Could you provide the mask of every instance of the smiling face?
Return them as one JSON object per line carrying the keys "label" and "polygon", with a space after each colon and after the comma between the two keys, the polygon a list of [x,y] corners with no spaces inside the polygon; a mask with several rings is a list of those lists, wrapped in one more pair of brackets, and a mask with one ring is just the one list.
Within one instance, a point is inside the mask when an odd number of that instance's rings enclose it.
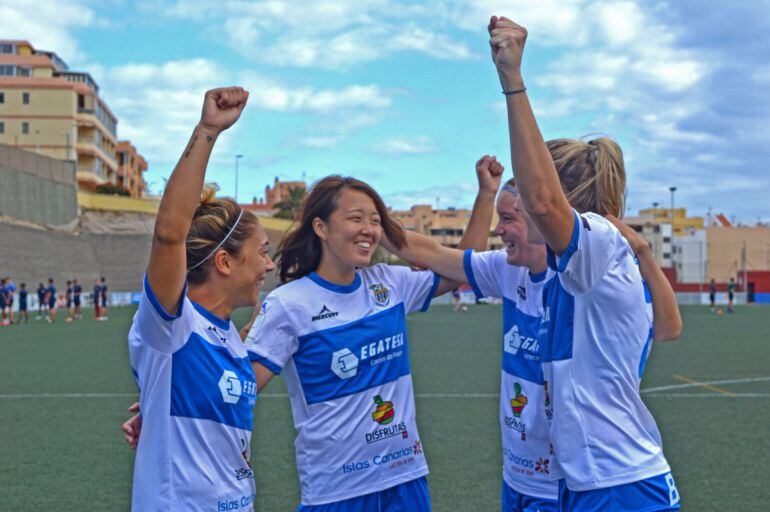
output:
{"label": "smiling face", "polygon": [[366,193],[345,187],[340,192],[336,200],[336,207],[326,221],[319,218],[314,219],[314,230],[322,243],[324,257],[334,262],[341,269],[351,269],[370,265],[373,254],[382,236],[381,218],[373,200]]}
{"label": "smiling face", "polygon": [[537,246],[543,243],[542,236],[532,222],[522,205],[519,196],[504,189],[498,197],[496,206],[499,219],[494,231],[504,243],[507,254],[507,263],[516,266],[528,266],[535,255]]}
{"label": "smiling face", "polygon": [[238,253],[230,258],[229,293],[233,302],[233,308],[252,306],[256,304],[267,273],[274,270],[275,266],[268,251],[268,239],[266,231],[261,225],[257,224],[253,234],[246,240]]}

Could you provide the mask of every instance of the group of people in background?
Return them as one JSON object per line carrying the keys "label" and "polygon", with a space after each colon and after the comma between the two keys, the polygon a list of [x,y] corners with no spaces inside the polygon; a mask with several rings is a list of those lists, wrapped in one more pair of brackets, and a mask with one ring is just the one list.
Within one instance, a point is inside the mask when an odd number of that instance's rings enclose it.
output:
{"label": "group of people in background", "polygon": [[[67,310],[67,317],[64,322],[71,322],[82,319],[83,289],[77,279],[66,280],[66,293],[62,296],[57,293],[57,288],[53,278],[48,278],[47,283],[39,282],[37,290],[38,308],[36,320],[44,319],[49,323],[55,322],[58,310],[63,301]],[[20,283],[18,289],[10,277],[6,276],[0,282],[0,326],[8,326],[14,324],[29,323],[29,309],[28,290],[25,282]],[[94,319],[98,321],[107,321],[108,301],[108,288],[105,276],[95,280],[91,298],[94,309]],[[18,295],[18,315],[14,309],[16,295]]]}

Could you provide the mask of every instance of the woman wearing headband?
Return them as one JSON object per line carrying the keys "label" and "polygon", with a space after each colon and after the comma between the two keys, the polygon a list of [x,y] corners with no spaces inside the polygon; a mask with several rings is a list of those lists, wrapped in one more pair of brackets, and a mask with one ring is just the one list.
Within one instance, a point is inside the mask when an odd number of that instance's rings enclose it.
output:
{"label": "woman wearing headband", "polygon": [[203,187],[207,163],[218,136],[238,119],[248,99],[248,93],[239,87],[211,90],[206,93],[201,118],[167,184],[157,216],[149,263],[144,280],[144,291],[129,334],[129,357],[140,393],[142,436],[138,443],[134,471],[132,509],[136,511],[161,510],[251,510],[256,488],[249,460],[253,410],[260,376],[255,374],[237,330],[229,319],[233,309],[255,305],[265,274],[275,268],[267,251],[267,235],[256,218],[229,199],[214,200],[214,189]]}

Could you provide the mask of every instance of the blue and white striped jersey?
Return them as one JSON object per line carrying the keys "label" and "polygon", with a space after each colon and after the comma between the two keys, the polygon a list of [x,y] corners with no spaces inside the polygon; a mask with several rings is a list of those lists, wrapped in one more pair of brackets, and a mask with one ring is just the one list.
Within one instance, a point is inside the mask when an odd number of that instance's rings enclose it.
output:
{"label": "blue and white striped jersey", "polygon": [[669,466],[663,454],[661,439],[655,421],[640,398],[639,389],[642,374],[652,340],[652,306],[631,248],[616,228],[601,216],[591,213],[579,215],[575,212],[573,234],[568,247],[560,257],[548,251],[548,264],[557,274],[544,288],[545,306],[540,336],[545,378],[549,382],[553,412],[551,439],[555,453],[557,476],[564,478],[569,489],[575,491],[593,490],[630,483],[669,472]]}
{"label": "blue and white striped jersey", "polygon": [[288,388],[296,432],[296,463],[304,506],[335,502],[375,492],[418,478],[429,473],[417,428],[406,326],[406,314],[428,308],[440,278],[430,271],[416,272],[401,266],[376,265],[358,270],[353,284],[344,286],[332,284],[314,273],[279,287],[269,294],[247,338],[247,347],[251,358],[283,376]]}
{"label": "blue and white striped jersey", "polygon": [[144,290],[128,336],[130,362],[139,390],[143,424],[135,461],[131,510],[144,512],[158,510],[171,511],[253,510],[255,483],[249,461],[253,414],[257,391],[253,370],[244,345],[234,325],[217,317],[185,296],[177,312],[173,316],[162,309],[145,277]]}
{"label": "blue and white striped jersey", "polygon": [[465,253],[465,273],[477,297],[494,297],[503,299],[502,374],[500,396],[500,414],[503,460],[503,478],[510,487],[526,495],[555,500],[558,496],[558,484],[550,477],[551,461],[549,438],[550,422],[546,415],[550,401],[547,384],[542,373],[540,349],[537,336],[543,312],[542,295],[544,284],[554,276],[553,272],[544,272],[534,276],[525,268],[508,265],[506,250],[475,253],[470,250]]}

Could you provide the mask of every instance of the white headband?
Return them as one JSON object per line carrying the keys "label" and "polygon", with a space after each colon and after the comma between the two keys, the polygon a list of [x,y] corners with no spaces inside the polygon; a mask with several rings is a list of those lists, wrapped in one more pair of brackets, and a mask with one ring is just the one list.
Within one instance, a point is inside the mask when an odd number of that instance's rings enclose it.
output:
{"label": "white headband", "polygon": [[231,235],[235,229],[238,225],[242,217],[244,211],[242,208],[235,222],[224,238],[222,240],[207,256],[195,265],[187,269],[187,273],[193,270],[201,265],[214,255],[227,240]]}

